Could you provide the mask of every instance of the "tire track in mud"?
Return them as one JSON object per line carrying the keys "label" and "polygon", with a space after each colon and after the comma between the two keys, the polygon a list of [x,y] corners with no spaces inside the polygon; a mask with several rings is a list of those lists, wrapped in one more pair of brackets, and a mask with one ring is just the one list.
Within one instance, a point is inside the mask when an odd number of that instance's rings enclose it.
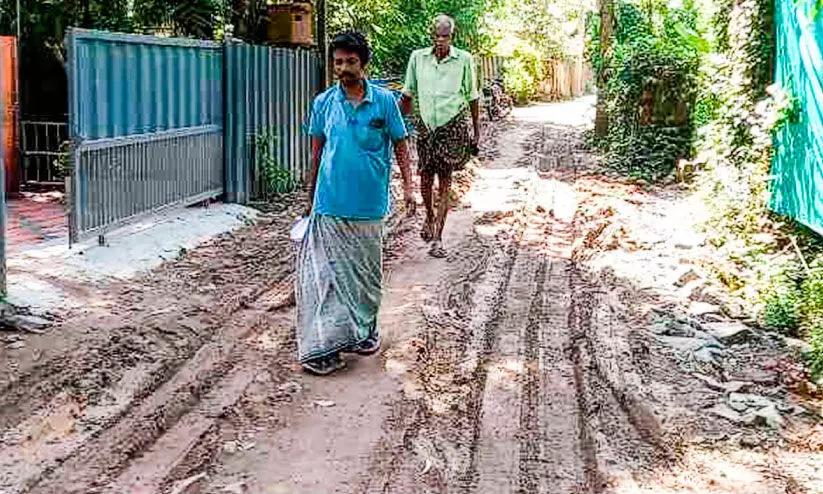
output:
{"label": "tire track in mud", "polygon": [[517,259],[516,243],[512,242],[505,250],[500,275],[490,274],[490,278],[497,278],[501,281],[494,288],[494,297],[487,312],[491,312],[492,316],[481,324],[472,334],[475,340],[479,339],[479,346],[475,343],[473,347],[478,348],[480,354],[475,357],[477,363],[471,378],[473,390],[467,404],[468,414],[465,418],[470,424],[468,455],[469,462],[467,467],[459,478],[458,483],[463,486],[463,492],[473,492],[475,486],[478,481],[478,452],[481,438],[484,394],[488,375],[488,368],[497,338],[497,333],[503,317],[502,311],[508,289],[511,281],[512,272]]}
{"label": "tire track in mud", "polygon": [[[490,163],[487,184],[481,171],[479,187],[503,187],[506,181],[500,176],[511,166],[514,186],[505,198],[520,204],[508,214],[479,215],[475,219],[475,232],[488,228],[498,232],[490,247],[492,256],[477,263],[466,262],[438,288],[441,312],[447,309],[468,316],[431,320],[426,330],[430,358],[447,361],[432,363],[432,372],[456,373],[441,386],[422,385],[423,397],[400,399],[406,411],[416,402],[414,416],[384,424],[385,441],[374,452],[368,472],[379,472],[380,481],[366,482],[356,492],[493,494],[520,493],[561,494],[606,492],[613,473],[637,471],[649,467],[665,448],[656,419],[622,374],[633,370],[633,360],[620,361],[629,345],[613,325],[620,323],[602,307],[610,308],[603,286],[586,282],[588,275],[576,260],[575,242],[581,237],[577,184],[588,163],[580,129],[543,124],[538,133],[530,123],[522,122],[500,141],[510,141],[505,162]],[[534,160],[528,157],[530,144],[540,154],[539,169],[525,191],[515,191],[524,180],[524,168],[534,169]],[[460,404],[433,414],[431,402],[446,392],[458,393]],[[511,148],[519,136],[521,153],[514,157]],[[470,247],[462,251],[467,258],[476,254]],[[469,390],[463,396],[452,389],[459,387]]]}
{"label": "tire track in mud", "polygon": [[545,280],[548,273],[548,260],[541,259],[536,275],[536,287],[530,303],[528,320],[525,331],[523,345],[524,379],[520,409],[520,428],[519,477],[518,484],[519,492],[526,493],[539,492],[539,474],[541,467],[541,457],[540,444],[542,440],[540,432],[540,382],[541,378],[540,347],[540,326],[545,317],[545,307],[546,301],[544,296]]}
{"label": "tire track in mud", "polygon": [[536,278],[541,262],[539,256],[519,246],[513,256],[514,262],[505,292],[506,305],[502,309],[502,318],[487,329],[495,333],[492,337],[494,344],[490,347],[481,364],[484,371],[483,380],[476,383],[482,395],[477,424],[479,431],[478,443],[475,448],[472,474],[474,482],[471,488],[473,492],[510,492],[516,489],[518,468],[523,440],[519,420],[511,420],[523,412],[524,391],[523,383],[529,363],[523,359],[523,347],[531,318],[529,313],[540,293],[537,289],[539,282]]}
{"label": "tire track in mud", "polygon": [[[245,309],[235,313],[217,337],[204,345],[167,380],[154,391],[129,408],[112,423],[87,440],[77,444],[65,459],[43,470],[37,479],[21,492],[51,494],[104,492],[108,484],[127,468],[129,464],[174,426],[204,399],[210,397],[226,378],[242,373],[238,366],[244,353],[243,342],[266,327],[277,315],[271,311],[279,307],[270,305],[271,301],[264,292],[259,299],[263,304],[252,303]],[[281,304],[289,304],[287,292],[281,298]],[[150,490],[132,489],[132,492],[154,492]],[[218,407],[221,411],[231,403]],[[283,293],[283,286],[274,290]]]}
{"label": "tire track in mud", "polygon": [[579,314],[578,304],[573,304],[569,316],[569,327],[571,331],[571,340],[566,350],[566,357],[572,362],[574,387],[577,409],[580,416],[577,429],[577,439],[579,443],[581,457],[583,464],[585,492],[594,493],[603,492],[605,483],[598,462],[598,449],[596,440],[591,431],[587,410],[592,409],[587,399],[587,380],[585,368],[586,364],[582,355],[581,343],[585,337],[580,331]]}
{"label": "tire track in mud", "polygon": [[[257,225],[221,237],[203,245],[181,260],[165,264],[138,281],[113,285],[113,314],[103,317],[94,314],[66,322],[60,332],[72,332],[68,353],[56,352],[5,383],[0,399],[0,491],[10,493],[31,492],[35,485],[47,485],[50,477],[69,471],[70,465],[80,466],[79,470],[95,468],[102,472],[118,471],[119,454],[107,457],[94,451],[114,451],[111,445],[97,448],[118,429],[121,437],[136,436],[130,447],[124,439],[119,450],[127,457],[140,452],[215,387],[225,373],[233,368],[231,345],[221,338],[225,326],[250,325],[233,331],[255,331],[254,324],[246,317],[251,312],[260,312],[289,301],[279,293],[291,289],[289,257],[257,256],[288,244],[289,211],[282,215],[261,220]],[[130,432],[119,425],[141,415],[141,426]],[[156,404],[152,412],[145,408],[147,402]],[[80,484],[77,492],[92,492]],[[98,465],[75,460],[80,457]],[[58,485],[56,493],[66,490]]]}
{"label": "tire track in mud", "polygon": [[[485,359],[475,376],[476,392],[484,395],[471,400],[474,413],[471,419],[476,426],[471,449],[472,461],[461,492],[472,493],[500,492],[541,493],[605,492],[609,465],[616,464],[636,466],[651,465],[655,457],[666,456],[658,422],[645,405],[623,384],[620,354],[608,347],[599,332],[610,331],[611,319],[593,324],[593,307],[606,304],[601,295],[602,287],[582,283],[582,269],[573,259],[573,246],[580,233],[577,224],[577,211],[571,212],[566,221],[555,217],[555,208],[563,204],[555,196],[559,188],[551,186],[551,209],[547,234],[552,250],[538,268],[538,278],[525,282],[536,284],[522,337],[520,356],[523,373],[519,378],[519,427],[516,443],[504,434],[490,435],[486,440],[497,441],[489,450],[497,453],[491,455],[483,450],[482,421],[495,412],[492,406],[506,400],[493,397],[498,393],[488,384],[494,361],[512,356],[500,344],[507,328],[500,319],[486,329],[498,334],[487,336],[486,341],[495,343],[485,347]],[[550,166],[549,173],[561,182],[573,186],[580,176],[580,157],[568,152],[569,142],[555,142],[543,132],[543,151]],[[517,284],[519,259],[531,255],[529,243],[518,240],[513,256],[514,267],[508,284]],[[518,313],[518,298],[507,285],[506,310]],[[538,213],[526,213],[525,223],[542,215]],[[510,461],[510,456],[516,453],[519,459],[515,469]],[[496,417],[503,429],[512,430],[501,417]]]}

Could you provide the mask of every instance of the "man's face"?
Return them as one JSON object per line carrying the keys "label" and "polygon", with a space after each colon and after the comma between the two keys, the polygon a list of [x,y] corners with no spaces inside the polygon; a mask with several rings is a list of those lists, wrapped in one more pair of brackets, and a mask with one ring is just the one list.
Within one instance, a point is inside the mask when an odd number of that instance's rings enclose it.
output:
{"label": "man's face", "polygon": [[433,36],[434,45],[436,53],[440,56],[444,56],[448,53],[452,40],[451,28],[446,24],[441,24],[434,29]]}
{"label": "man's face", "polygon": [[362,78],[364,68],[359,56],[356,53],[340,49],[336,49],[333,54],[335,75],[343,84],[348,84],[360,81]]}

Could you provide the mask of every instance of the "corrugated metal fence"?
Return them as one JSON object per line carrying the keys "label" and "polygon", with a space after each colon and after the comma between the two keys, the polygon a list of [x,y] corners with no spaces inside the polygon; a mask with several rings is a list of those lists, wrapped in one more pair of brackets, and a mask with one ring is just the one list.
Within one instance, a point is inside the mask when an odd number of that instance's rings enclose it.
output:
{"label": "corrugated metal fence", "polygon": [[[226,70],[226,150],[225,154],[226,174],[226,191],[228,200],[242,203],[252,199],[262,199],[270,194],[306,180],[311,160],[310,140],[303,128],[314,96],[321,84],[321,60],[315,51],[304,49],[295,50],[231,43],[226,46],[225,56]],[[274,149],[274,156],[263,156]]]}
{"label": "corrugated metal fence", "polygon": [[[69,128],[72,145],[72,176],[70,187],[70,231],[73,242],[88,234],[99,233],[138,216],[169,206],[190,204],[226,193],[228,201],[243,203],[271,192],[272,183],[282,190],[305,180],[310,162],[310,145],[302,129],[312,99],[320,86],[320,59],[314,52],[228,43],[119,34],[71,29],[67,42],[70,101]],[[261,156],[260,144],[265,144],[266,156]]]}
{"label": "corrugated metal fence", "polygon": [[223,194],[222,79],[222,45],[213,42],[117,34],[72,29],[67,40],[69,84],[69,129],[72,142],[72,166],[69,221],[72,241],[92,232],[99,233],[134,217],[172,205],[189,204]]}

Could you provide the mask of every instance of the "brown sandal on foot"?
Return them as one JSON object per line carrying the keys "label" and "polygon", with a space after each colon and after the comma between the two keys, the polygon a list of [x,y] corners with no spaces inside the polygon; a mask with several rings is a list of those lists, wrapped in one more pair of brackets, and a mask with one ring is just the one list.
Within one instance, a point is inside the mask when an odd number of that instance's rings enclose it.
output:
{"label": "brown sandal on foot", "polygon": [[339,357],[339,355],[332,355],[305,362],[302,365],[305,372],[319,376],[326,376],[343,369],[346,367],[346,362]]}
{"label": "brown sandal on foot", "polygon": [[447,251],[442,247],[442,242],[436,241],[432,246],[428,254],[432,257],[440,259],[447,257]]}

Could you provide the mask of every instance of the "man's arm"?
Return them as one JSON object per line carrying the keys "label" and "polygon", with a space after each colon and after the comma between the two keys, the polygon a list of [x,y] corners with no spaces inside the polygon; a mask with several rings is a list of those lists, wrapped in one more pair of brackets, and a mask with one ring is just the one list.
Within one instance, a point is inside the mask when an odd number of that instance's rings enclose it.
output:
{"label": "man's arm", "polygon": [[309,178],[309,200],[308,213],[310,214],[313,207],[317,178],[322,157],[323,150],[325,143],[325,138],[316,136],[312,138],[312,165]]}
{"label": "man's arm", "polygon": [[317,179],[322,158],[323,149],[326,141],[325,130],[325,116],[324,114],[322,100],[318,97],[313,102],[310,115],[309,134],[311,138],[312,146],[312,161],[309,179],[309,203],[306,214],[310,215],[313,208]]}
{"label": "man's arm", "polygon": [[412,54],[407,67],[402,98],[401,101],[401,109],[404,115],[410,115],[413,110],[413,102],[414,96],[417,92],[418,88],[416,70],[416,62],[415,55]]}
{"label": "man's arm", "polygon": [[480,125],[480,114],[479,107],[480,93],[478,88],[476,67],[474,57],[469,57],[468,70],[464,71],[463,88],[469,102],[472,119],[474,133],[472,143],[475,149],[479,142],[479,138],[481,130]]}
{"label": "man's arm", "polygon": [[400,169],[403,182],[404,200],[407,215],[411,216],[415,214],[416,210],[416,202],[414,198],[410,160],[407,140],[403,139],[395,144],[395,155]]}
{"label": "man's arm", "polygon": [[387,120],[387,130],[391,139],[394,144],[395,156],[400,169],[403,182],[404,195],[404,199],[407,215],[414,215],[416,208],[416,202],[414,198],[409,154],[407,140],[408,134],[399,109],[393,98],[387,106],[386,122]]}
{"label": "man's arm", "polygon": [[470,107],[473,126],[474,134],[474,142],[476,145],[479,141],[480,131],[480,116],[479,101],[480,100],[476,99],[470,102]]}

